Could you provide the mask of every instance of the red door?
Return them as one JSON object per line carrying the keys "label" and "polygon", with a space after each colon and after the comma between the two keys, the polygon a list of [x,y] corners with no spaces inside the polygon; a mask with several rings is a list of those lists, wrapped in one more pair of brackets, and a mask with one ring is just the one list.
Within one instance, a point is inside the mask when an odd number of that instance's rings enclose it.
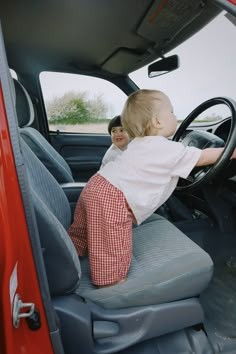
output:
{"label": "red door", "polygon": [[[50,354],[54,353],[52,348],[46,319],[43,306],[32,254],[30,240],[28,234],[25,216],[18,182],[12,150],[2,91],[0,84],[0,354]],[[17,320],[13,326],[13,311],[14,301],[17,305],[16,296],[20,296],[22,303],[34,304],[39,311],[41,320],[41,327],[34,331],[30,329],[25,318],[20,319],[17,329]],[[31,309],[31,304],[20,310],[19,313],[21,314]]]}

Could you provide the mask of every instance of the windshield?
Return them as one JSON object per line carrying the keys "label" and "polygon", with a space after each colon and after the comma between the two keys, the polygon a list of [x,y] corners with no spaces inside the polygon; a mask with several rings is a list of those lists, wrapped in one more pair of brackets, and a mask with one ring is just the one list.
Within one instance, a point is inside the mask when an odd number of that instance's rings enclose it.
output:
{"label": "windshield", "polygon": [[[147,66],[130,74],[130,78],[137,84],[139,88],[156,89],[163,91],[170,97],[177,119],[182,120],[195,108],[201,103],[211,98],[219,96],[227,96],[236,99],[235,89],[236,75],[235,65],[236,61],[236,26],[227,18],[225,13],[222,13],[195,35],[168,54],[178,54],[180,59],[180,68],[167,74],[153,78],[149,78],[147,72]],[[228,108],[222,105],[213,107],[198,119],[203,122],[207,121],[210,122],[225,118],[230,114]]]}

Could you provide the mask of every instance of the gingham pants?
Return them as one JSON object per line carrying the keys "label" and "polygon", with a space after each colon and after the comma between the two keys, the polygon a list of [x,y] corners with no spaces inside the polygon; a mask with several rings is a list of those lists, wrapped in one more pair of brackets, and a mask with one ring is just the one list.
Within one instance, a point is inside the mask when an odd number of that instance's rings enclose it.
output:
{"label": "gingham pants", "polygon": [[73,223],[69,229],[68,232],[74,244],[79,256],[84,256],[88,252],[92,282],[96,285],[109,285],[120,281],[126,278],[130,265],[132,254],[132,213],[129,208],[123,193],[116,188],[100,175],[96,174],[87,183],[80,196],[75,210]]}

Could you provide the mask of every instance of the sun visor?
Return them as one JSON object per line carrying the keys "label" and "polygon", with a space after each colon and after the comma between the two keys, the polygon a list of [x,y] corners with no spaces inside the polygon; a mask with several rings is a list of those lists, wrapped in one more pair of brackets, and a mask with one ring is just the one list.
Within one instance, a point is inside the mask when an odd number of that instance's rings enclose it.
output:
{"label": "sun visor", "polygon": [[111,73],[118,74],[127,74],[155,60],[163,54],[165,54],[184,41],[201,28],[220,12],[218,8],[207,2],[207,3],[197,0],[184,0],[180,2],[175,0],[155,0],[134,29],[133,34],[137,35],[136,39],[139,41],[139,46],[135,49],[123,46],[117,49],[103,64],[102,69]]}
{"label": "sun visor", "polygon": [[134,63],[142,62],[142,60],[146,57],[142,54],[138,54],[137,52],[127,49],[120,49],[113,55],[103,64],[102,68],[103,70],[117,74],[123,74],[128,73],[134,70]]}
{"label": "sun visor", "polygon": [[141,36],[147,39],[156,43],[155,47],[159,48],[165,47],[168,42],[172,41],[179,33],[203,11],[203,7],[202,2],[198,0],[186,0],[181,2],[174,0],[159,0],[155,1],[148,11],[137,30],[137,33]]}

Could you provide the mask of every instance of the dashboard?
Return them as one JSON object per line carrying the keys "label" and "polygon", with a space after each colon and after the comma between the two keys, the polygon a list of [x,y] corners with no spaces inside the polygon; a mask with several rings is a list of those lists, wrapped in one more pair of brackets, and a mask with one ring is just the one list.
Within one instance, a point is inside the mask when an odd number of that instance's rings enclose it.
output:
{"label": "dashboard", "polygon": [[197,123],[193,123],[189,126],[188,131],[188,132],[194,130],[201,130],[209,132],[219,137],[225,141],[226,143],[229,134],[231,123],[231,118],[229,117],[222,120],[212,124],[213,123],[209,124],[203,123],[205,124]]}

